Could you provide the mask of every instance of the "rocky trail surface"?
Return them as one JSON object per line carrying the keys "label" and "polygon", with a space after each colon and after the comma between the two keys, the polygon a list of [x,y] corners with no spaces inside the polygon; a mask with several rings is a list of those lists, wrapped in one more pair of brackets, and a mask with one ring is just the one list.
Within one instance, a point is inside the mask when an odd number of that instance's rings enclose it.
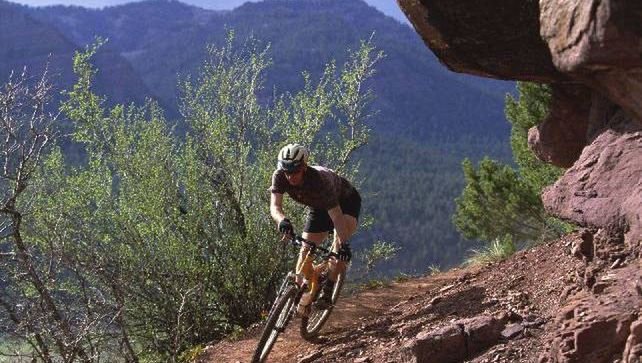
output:
{"label": "rocky trail surface", "polygon": [[[639,363],[642,352],[642,321],[638,320],[641,293],[639,249],[628,248],[621,242],[596,238],[585,230],[519,253],[504,261],[483,266],[459,268],[430,276],[421,277],[345,297],[339,303],[317,342],[312,343],[302,340],[298,333],[298,320],[294,321],[278,341],[269,357],[268,362],[575,362]],[[236,341],[225,341],[208,347],[199,363],[248,362],[251,358],[259,331],[255,331]]]}

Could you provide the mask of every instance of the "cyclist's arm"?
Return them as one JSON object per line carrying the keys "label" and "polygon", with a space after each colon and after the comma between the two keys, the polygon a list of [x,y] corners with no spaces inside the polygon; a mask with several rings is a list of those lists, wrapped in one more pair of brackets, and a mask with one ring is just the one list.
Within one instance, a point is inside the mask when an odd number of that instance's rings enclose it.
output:
{"label": "cyclist's arm", "polygon": [[283,212],[282,208],[283,194],[271,192],[270,210],[270,214],[273,219],[277,224],[286,217]]}
{"label": "cyclist's arm", "polygon": [[339,246],[348,240],[349,236],[347,234],[347,227],[345,221],[344,215],[340,206],[338,204],[337,206],[327,211],[334,225],[339,242]]}

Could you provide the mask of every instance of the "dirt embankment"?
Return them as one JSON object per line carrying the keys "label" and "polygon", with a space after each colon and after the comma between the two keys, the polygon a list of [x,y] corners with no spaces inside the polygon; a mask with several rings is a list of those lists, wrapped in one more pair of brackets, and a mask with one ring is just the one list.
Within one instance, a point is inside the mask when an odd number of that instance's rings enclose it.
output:
{"label": "dirt embankment", "polygon": [[[640,338],[641,323],[637,320],[640,307],[640,252],[627,249],[623,244],[593,241],[590,234],[575,233],[550,243],[517,254],[505,261],[481,267],[461,268],[392,285],[388,287],[366,291],[341,300],[316,343],[305,342],[298,335],[296,320],[277,343],[269,358],[269,362],[578,362],[639,362],[642,345]],[[224,342],[208,347],[200,363],[236,362],[248,362],[256,345],[256,337]]]}

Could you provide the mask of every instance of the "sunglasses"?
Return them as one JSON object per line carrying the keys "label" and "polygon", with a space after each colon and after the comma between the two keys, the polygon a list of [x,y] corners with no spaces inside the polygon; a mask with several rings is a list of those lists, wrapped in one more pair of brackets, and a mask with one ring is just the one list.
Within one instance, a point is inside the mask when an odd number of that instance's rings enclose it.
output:
{"label": "sunglasses", "polygon": [[293,161],[287,160],[280,160],[278,164],[278,168],[284,171],[284,173],[288,175],[292,175],[298,173],[302,168],[303,167],[303,163],[298,163]]}
{"label": "sunglasses", "polygon": [[303,168],[302,169],[302,165],[300,165],[293,170],[287,171],[289,170],[284,170],[284,173],[289,176],[299,173]]}

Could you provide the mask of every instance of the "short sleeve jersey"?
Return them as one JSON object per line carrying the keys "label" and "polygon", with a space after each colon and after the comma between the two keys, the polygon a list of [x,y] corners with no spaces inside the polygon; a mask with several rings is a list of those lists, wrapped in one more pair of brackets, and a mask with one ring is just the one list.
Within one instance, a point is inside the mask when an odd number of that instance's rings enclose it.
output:
{"label": "short sleeve jersey", "polygon": [[278,169],[273,173],[272,182],[270,189],[272,193],[288,194],[293,200],[312,208],[328,210],[333,208],[339,205],[339,201],[349,196],[355,189],[346,179],[340,176],[334,170],[319,166],[308,166],[304,175],[303,182],[300,186],[292,186],[288,181],[283,170]]}

